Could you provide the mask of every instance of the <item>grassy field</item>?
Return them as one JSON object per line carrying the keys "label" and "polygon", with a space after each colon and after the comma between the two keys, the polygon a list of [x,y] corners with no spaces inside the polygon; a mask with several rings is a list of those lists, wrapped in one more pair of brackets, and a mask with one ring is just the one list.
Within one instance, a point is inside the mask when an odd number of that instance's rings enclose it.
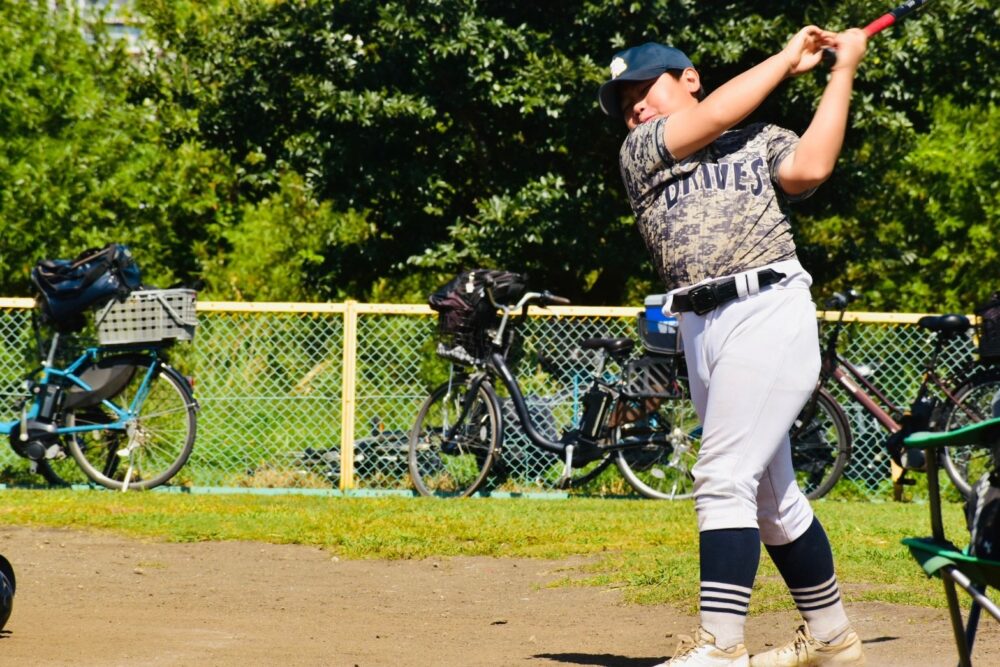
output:
{"label": "grassy field", "polygon": [[[408,498],[327,498],[302,496],[202,495],[26,490],[4,490],[0,507],[2,525],[39,526],[108,531],[134,538],[184,542],[214,540],[246,540],[319,546],[344,559],[410,559],[457,556],[519,557],[559,559],[587,555],[558,585],[621,587],[627,599],[637,603],[672,603],[694,613],[698,595],[697,533],[692,503],[576,498],[565,500],[479,499],[454,501]],[[929,515],[926,503],[815,502],[814,506],[833,543],[842,588],[847,601],[876,601],[944,607],[941,586],[927,580],[900,542],[901,537],[929,535]],[[753,612],[791,607],[775,569],[764,554],[755,591]],[[946,506],[946,531],[962,546],[967,538],[959,504]]]}

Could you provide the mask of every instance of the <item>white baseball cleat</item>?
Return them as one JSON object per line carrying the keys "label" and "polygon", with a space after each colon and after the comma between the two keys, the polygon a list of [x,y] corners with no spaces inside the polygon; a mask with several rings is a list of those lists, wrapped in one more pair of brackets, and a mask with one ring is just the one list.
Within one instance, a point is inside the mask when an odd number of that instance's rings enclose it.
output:
{"label": "white baseball cleat", "polygon": [[693,638],[686,635],[679,635],[680,641],[671,659],[654,667],[749,667],[749,656],[744,644],[740,643],[733,647],[728,649],[719,648],[715,643],[715,637],[704,629],[699,627]]}
{"label": "white baseball cleat", "polygon": [[751,667],[801,667],[846,666],[860,667],[866,665],[866,661],[861,641],[855,631],[851,630],[842,642],[835,644],[826,643],[812,637],[804,624],[797,629],[795,638],[792,642],[762,654],[754,655],[750,661]]}

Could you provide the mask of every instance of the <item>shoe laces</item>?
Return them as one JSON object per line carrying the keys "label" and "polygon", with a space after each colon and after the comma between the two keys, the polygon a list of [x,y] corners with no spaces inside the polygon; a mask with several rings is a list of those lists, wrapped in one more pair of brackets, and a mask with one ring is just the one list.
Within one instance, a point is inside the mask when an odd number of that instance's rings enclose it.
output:
{"label": "shoe laces", "polygon": [[691,654],[701,645],[693,636],[683,634],[678,636],[679,643],[671,659],[672,662]]}
{"label": "shoe laces", "polygon": [[694,636],[688,635],[678,635],[679,643],[669,664],[684,662],[688,657],[692,657],[698,650],[704,647],[710,647],[715,645],[715,637],[700,628],[696,632]]}
{"label": "shoe laces", "polygon": [[797,658],[807,658],[809,653],[809,645],[813,640],[808,634],[805,626],[800,626],[796,631],[796,636],[793,642],[783,647],[779,653],[796,657]]}

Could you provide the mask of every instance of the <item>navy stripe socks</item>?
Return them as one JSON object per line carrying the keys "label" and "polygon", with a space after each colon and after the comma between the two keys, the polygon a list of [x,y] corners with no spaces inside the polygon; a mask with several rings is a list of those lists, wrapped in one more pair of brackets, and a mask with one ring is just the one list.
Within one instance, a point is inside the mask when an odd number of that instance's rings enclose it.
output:
{"label": "navy stripe socks", "polygon": [[702,627],[714,636],[719,648],[728,649],[742,642],[753,582],[758,568],[760,555],[760,538],[758,528],[741,528],[705,531],[700,533],[700,563],[701,577],[700,614]]}
{"label": "navy stripe socks", "polygon": [[773,546],[767,544],[766,549],[782,576],[813,637],[821,641],[834,643],[851,628],[843,606],[835,574],[832,554],[827,535],[816,518],[804,534],[789,544]]}

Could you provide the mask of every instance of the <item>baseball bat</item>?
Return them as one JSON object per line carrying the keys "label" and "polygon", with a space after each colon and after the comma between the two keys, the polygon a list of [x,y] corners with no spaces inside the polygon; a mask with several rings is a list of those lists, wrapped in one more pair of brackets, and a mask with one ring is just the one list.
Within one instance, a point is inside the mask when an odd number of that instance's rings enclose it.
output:
{"label": "baseball bat", "polygon": [[[866,34],[869,38],[887,28],[916,10],[925,4],[929,0],[908,0],[866,25],[863,29]],[[823,54],[823,61],[826,65],[831,66],[836,63],[836,51],[827,47]]]}

